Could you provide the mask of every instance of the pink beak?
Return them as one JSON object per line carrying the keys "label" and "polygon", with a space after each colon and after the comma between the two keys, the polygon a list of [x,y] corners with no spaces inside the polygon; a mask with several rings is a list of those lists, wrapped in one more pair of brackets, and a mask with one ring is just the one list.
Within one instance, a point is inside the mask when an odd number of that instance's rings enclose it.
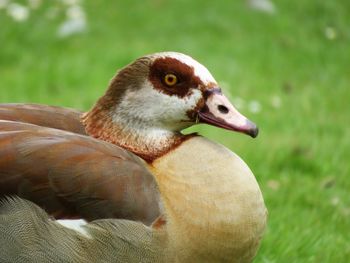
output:
{"label": "pink beak", "polygon": [[198,113],[199,122],[208,124],[226,129],[243,133],[247,134],[254,138],[257,137],[259,131],[257,126],[237,111],[237,110],[221,92],[222,91],[218,88],[206,90],[205,96],[206,100],[205,105]]}

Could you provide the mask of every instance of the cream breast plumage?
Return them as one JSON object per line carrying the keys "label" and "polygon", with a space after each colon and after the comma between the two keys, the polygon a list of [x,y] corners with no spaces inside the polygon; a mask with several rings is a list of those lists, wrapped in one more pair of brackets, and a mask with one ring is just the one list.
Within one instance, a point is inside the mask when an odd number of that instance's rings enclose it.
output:
{"label": "cream breast plumage", "polygon": [[[266,210],[258,184],[247,165],[236,155],[224,147],[195,134],[183,135],[180,130],[200,122],[247,134],[253,137],[257,136],[258,128],[237,111],[222,93],[214,78],[205,67],[187,55],[173,52],[163,52],[142,57],[119,71],[111,81],[108,89],[89,112],[82,114],[76,111],[39,105],[9,104],[0,106],[0,141],[3,146],[0,155],[7,158],[7,162],[0,162],[0,187],[3,195],[16,194],[34,202],[58,218],[83,218],[90,220],[101,218],[121,218],[95,221],[77,228],[71,229],[49,219],[39,207],[20,199],[10,199],[3,202],[0,223],[9,226],[2,230],[2,235],[15,235],[16,239],[11,245],[13,251],[25,249],[28,236],[40,235],[32,238],[43,240],[35,249],[56,258],[79,257],[82,262],[103,257],[107,262],[109,258],[118,258],[122,262],[250,262],[256,254],[266,222]],[[64,240],[70,244],[65,254],[57,248],[44,245],[47,238],[50,244]],[[29,220],[27,214],[39,228],[34,231],[31,226],[22,231],[16,231],[16,226]],[[5,255],[6,260],[12,256]]]}

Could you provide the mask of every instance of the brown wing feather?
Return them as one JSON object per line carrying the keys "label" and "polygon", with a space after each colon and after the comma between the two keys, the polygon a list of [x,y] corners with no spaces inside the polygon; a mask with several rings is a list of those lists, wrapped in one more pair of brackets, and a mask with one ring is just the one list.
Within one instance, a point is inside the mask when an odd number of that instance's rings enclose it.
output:
{"label": "brown wing feather", "polygon": [[157,187],[153,177],[144,166],[141,160],[131,153],[115,145],[89,137],[55,129],[47,128],[25,123],[6,121],[0,121],[0,195],[9,195],[14,194],[32,201],[36,203],[58,218],[69,218],[82,217],[88,220],[112,217],[139,220],[149,225],[159,214],[159,199]]}
{"label": "brown wing feather", "polygon": [[69,131],[80,134],[86,134],[85,129],[80,120],[81,112],[73,109],[51,106],[35,104],[0,104],[0,120],[6,120],[15,121],[33,124],[46,127],[59,129]]}

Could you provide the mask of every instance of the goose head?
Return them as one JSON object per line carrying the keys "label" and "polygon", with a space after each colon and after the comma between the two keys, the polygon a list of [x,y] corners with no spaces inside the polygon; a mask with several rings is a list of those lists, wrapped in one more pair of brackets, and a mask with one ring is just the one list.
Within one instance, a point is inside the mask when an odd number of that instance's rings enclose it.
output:
{"label": "goose head", "polygon": [[111,81],[105,94],[88,113],[84,114],[83,120],[87,133],[93,136],[116,144],[128,149],[147,160],[152,160],[162,155],[188,138],[179,132],[184,129],[198,123],[205,123],[222,128],[247,134],[253,137],[258,135],[258,127],[241,114],[240,114],[223,94],[219,86],[207,68],[189,56],[174,52],[163,52],[141,57],[118,72]]}

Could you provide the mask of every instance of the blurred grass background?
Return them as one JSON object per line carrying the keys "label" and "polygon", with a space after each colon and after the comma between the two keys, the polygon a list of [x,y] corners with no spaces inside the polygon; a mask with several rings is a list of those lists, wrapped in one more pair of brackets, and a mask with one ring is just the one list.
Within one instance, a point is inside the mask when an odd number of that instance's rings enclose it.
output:
{"label": "blurred grass background", "polygon": [[[79,1],[87,25],[85,32],[64,37],[57,36],[57,30],[66,17],[67,8],[78,1],[29,1],[32,5],[24,19],[14,19],[4,4],[8,1],[1,0],[0,21],[0,102],[30,102],[64,106],[87,110],[103,93],[115,71],[138,57],[149,53],[171,50],[189,54],[208,67],[217,80],[244,114],[259,125],[261,133],[256,140],[241,135],[205,126],[194,127],[189,131],[197,131],[229,147],[243,158],[253,170],[262,189],[269,212],[269,224],[259,252],[254,262],[350,262],[350,180],[349,176],[350,142],[350,86],[350,2],[345,0],[321,1],[293,1],[283,0],[275,1],[275,12],[267,13],[253,9],[244,1],[171,1],[161,0],[137,1]],[[28,1],[10,1],[22,4],[28,7]]]}

